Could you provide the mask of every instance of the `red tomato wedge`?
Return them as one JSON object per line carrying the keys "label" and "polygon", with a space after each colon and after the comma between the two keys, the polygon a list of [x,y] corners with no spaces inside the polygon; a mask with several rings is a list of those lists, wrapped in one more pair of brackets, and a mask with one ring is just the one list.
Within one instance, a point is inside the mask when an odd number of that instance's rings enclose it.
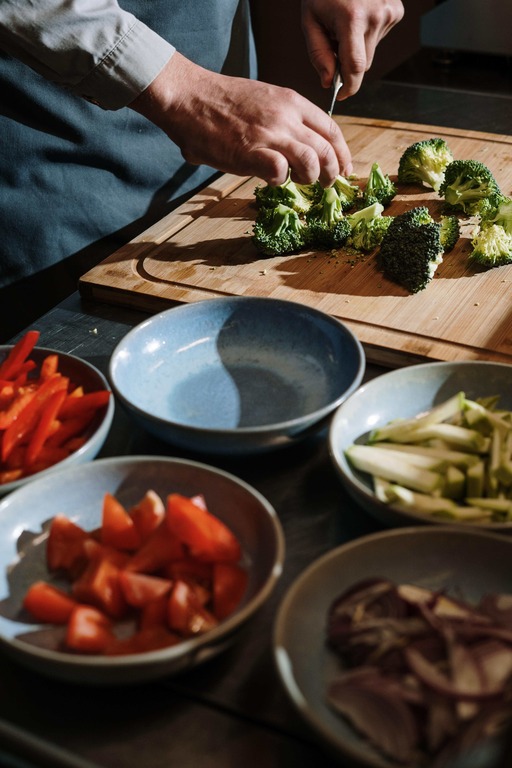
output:
{"label": "red tomato wedge", "polygon": [[62,624],[66,624],[73,610],[77,604],[75,600],[62,590],[43,581],[38,581],[30,586],[23,600],[23,606],[34,618],[43,623]]}
{"label": "red tomato wedge", "polygon": [[122,592],[127,603],[132,606],[140,608],[148,603],[166,595],[170,592],[172,585],[172,580],[161,578],[156,576],[126,571],[121,571],[119,575],[119,580]]}
{"label": "red tomato wedge", "polygon": [[142,499],[133,507],[128,511],[140,535],[141,541],[145,541],[164,519],[165,513],[165,506],[160,496],[154,490],[148,490]]}
{"label": "red tomato wedge", "polygon": [[164,594],[163,596],[149,602],[145,605],[141,607],[138,624],[140,630],[158,627],[163,627],[168,629],[167,619],[168,609],[168,594]]}
{"label": "red tomato wedge", "polygon": [[162,568],[172,560],[183,558],[186,555],[182,542],[170,532],[164,519],[148,538],[134,554],[126,565],[126,569],[132,571],[150,573],[154,573]]}
{"label": "red tomato wedge", "polygon": [[104,652],[116,639],[113,630],[112,623],[106,615],[96,608],[85,605],[78,605],[73,610],[68,621],[65,643],[69,649],[81,653],[92,654]]}
{"label": "red tomato wedge", "polygon": [[112,618],[121,618],[127,613],[127,605],[119,581],[119,574],[120,570],[109,558],[101,558],[91,560],[81,575],[72,584],[72,594],[79,602],[94,606]]}
{"label": "red tomato wedge", "polygon": [[217,619],[204,607],[193,586],[182,580],[177,580],[174,584],[168,600],[168,624],[170,628],[185,637],[189,637],[206,632],[215,627],[218,623]]}
{"label": "red tomato wedge", "polygon": [[64,515],[56,515],[51,522],[48,534],[46,549],[47,566],[50,571],[64,570],[69,573],[75,573],[86,564],[86,557],[84,549],[84,544],[89,537],[89,533]]}
{"label": "red tomato wedge", "polygon": [[247,571],[238,565],[230,563],[215,563],[213,567],[213,611],[216,617],[220,620],[226,618],[233,613],[240,604],[247,588],[248,578]]}
{"label": "red tomato wedge", "polygon": [[167,497],[166,514],[166,519],[169,530],[187,545],[197,559],[213,562],[237,562],[241,556],[241,549],[239,541],[232,531],[218,518],[192,500],[179,494],[171,494]]}
{"label": "red tomato wedge", "polygon": [[104,495],[102,514],[101,537],[103,543],[123,550],[134,550],[138,548],[141,542],[140,535],[132,519],[123,505],[109,492]]}

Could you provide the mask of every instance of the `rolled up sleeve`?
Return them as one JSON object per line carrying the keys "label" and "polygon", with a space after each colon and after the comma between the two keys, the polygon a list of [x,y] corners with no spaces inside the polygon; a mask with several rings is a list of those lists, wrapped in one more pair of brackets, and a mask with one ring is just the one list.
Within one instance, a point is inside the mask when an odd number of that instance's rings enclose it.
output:
{"label": "rolled up sleeve", "polygon": [[6,53],[19,59],[47,79],[65,87],[75,94],[97,104],[104,109],[115,110],[127,105],[152,82],[175,52],[175,48],[134,16],[120,8],[115,0],[7,0],[0,0],[0,48]]}

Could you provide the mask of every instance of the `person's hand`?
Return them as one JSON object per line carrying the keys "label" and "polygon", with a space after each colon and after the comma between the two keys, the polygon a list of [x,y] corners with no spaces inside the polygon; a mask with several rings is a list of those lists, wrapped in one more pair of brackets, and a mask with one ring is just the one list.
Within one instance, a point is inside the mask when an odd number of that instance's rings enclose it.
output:
{"label": "person's hand", "polygon": [[401,0],[302,0],[302,22],[309,58],[319,75],[323,87],[327,88],[331,86],[334,75],[337,55],[344,84],[337,99],[344,99],[358,92],[365,73],[371,66],[376,48],[381,39],[403,18],[404,10]]}
{"label": "person's hand", "polygon": [[293,90],[253,80],[225,76],[205,70],[176,52],[162,71],[149,87],[128,106],[144,115],[166,133],[179,147],[185,160],[193,164],[205,164],[223,172],[257,177],[273,185],[284,183],[291,169],[292,179],[300,183],[310,183],[318,179],[325,186],[329,186],[338,174],[349,175],[352,169],[350,152],[339,127],[326,113]]}

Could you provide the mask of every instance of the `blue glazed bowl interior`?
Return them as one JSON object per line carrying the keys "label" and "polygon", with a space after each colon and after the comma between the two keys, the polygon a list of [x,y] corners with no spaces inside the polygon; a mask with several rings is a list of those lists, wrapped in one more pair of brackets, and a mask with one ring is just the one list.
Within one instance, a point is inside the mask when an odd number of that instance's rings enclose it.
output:
{"label": "blue glazed bowl interior", "polygon": [[340,322],[320,312],[291,302],[251,298],[234,298],[226,300],[209,300],[174,308],[152,318],[129,333],[114,352],[110,370],[113,387],[121,400],[143,413],[159,419],[195,428],[215,430],[251,429],[293,421],[324,409],[329,411],[360,383],[364,369],[364,356],[359,342]]}

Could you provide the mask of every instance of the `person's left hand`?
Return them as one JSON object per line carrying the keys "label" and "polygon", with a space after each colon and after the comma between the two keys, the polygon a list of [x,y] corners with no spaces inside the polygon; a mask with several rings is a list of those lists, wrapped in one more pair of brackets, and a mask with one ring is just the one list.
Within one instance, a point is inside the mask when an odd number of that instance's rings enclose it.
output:
{"label": "person's left hand", "polygon": [[401,0],[302,0],[302,24],[309,57],[320,77],[322,86],[326,88],[331,86],[334,75],[337,56],[340,63],[343,85],[338,98],[344,99],[358,92],[365,73],[371,66],[376,48],[381,39],[401,20],[404,14],[404,8]]}

